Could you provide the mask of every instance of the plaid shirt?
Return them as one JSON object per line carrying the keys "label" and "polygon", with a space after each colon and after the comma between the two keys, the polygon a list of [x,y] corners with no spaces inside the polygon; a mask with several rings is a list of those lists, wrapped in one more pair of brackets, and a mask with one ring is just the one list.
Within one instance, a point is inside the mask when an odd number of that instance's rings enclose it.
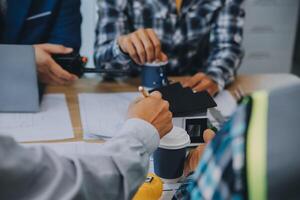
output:
{"label": "plaid shirt", "polygon": [[175,0],[99,0],[99,19],[96,32],[97,36],[95,46],[95,62],[98,67],[105,65],[106,68],[121,66],[134,66],[131,61],[128,55],[122,53],[116,41],[118,36],[130,33],[142,28],[153,28],[161,42],[163,51],[169,56],[168,75],[176,75],[193,74],[200,71],[205,72],[209,75],[219,84],[220,88],[233,81],[235,73],[240,64],[243,55],[242,44],[244,17],[244,11],[242,7],[244,0],[184,0],[180,14],[177,14]]}
{"label": "plaid shirt", "polygon": [[245,141],[249,118],[248,120],[249,109],[251,106],[249,102],[240,107],[235,115],[218,133],[214,140],[210,143],[205,152],[197,169],[194,174],[190,176],[175,195],[173,199],[183,199],[187,200],[192,199],[198,200],[205,199],[209,200],[212,199],[233,199],[237,200],[246,198],[246,181],[245,158]]}

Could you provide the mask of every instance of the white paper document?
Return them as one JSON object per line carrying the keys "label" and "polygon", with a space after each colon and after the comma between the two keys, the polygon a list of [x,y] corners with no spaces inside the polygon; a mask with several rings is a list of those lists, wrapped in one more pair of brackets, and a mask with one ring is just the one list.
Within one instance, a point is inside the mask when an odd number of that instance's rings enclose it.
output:
{"label": "white paper document", "polygon": [[[117,134],[119,130],[122,126],[126,118],[127,110],[130,103],[141,94],[137,92],[131,92],[129,93],[107,93],[97,94],[85,93],[79,94],[79,103],[80,107],[81,119],[85,139],[107,139],[111,138]],[[237,104],[234,98],[229,91],[223,91],[214,98],[217,104],[217,108],[225,118],[227,118],[232,115],[236,108]],[[208,112],[208,117],[212,122],[216,126],[214,118]]]}
{"label": "white paper document", "polygon": [[[229,91],[225,90],[221,92],[214,98],[214,99],[217,104],[217,106],[216,108],[220,113],[226,120],[234,113],[237,107],[237,103],[235,99],[231,94]],[[208,118],[213,125],[219,128],[221,124],[220,124],[216,121],[210,112],[209,110],[208,113]]]}
{"label": "white paper document", "polygon": [[96,138],[107,139],[111,138],[117,134],[124,123],[126,119],[127,110],[130,103],[136,99],[141,94],[137,92],[131,92],[129,93],[112,93],[92,94],[84,93],[79,95],[79,100],[81,120],[85,139],[92,139]]}
{"label": "white paper document", "polygon": [[26,144],[22,144],[22,146],[29,147],[45,147],[50,149],[59,155],[68,157],[72,157],[88,155],[96,155],[101,152],[101,144],[96,143],[78,142],[69,142],[67,143],[40,143]]}
{"label": "white paper document", "polygon": [[37,141],[56,140],[74,138],[73,130],[67,105],[65,97],[63,94],[49,94],[44,96],[42,101],[41,106],[40,112],[36,113],[0,113],[0,135],[8,135],[14,138],[19,142]]}
{"label": "white paper document", "polygon": [[230,117],[235,111],[237,107],[237,103],[236,99],[232,96],[230,92],[226,90],[225,90],[221,92],[214,98],[214,99],[218,106],[216,108],[221,112],[224,117]]}

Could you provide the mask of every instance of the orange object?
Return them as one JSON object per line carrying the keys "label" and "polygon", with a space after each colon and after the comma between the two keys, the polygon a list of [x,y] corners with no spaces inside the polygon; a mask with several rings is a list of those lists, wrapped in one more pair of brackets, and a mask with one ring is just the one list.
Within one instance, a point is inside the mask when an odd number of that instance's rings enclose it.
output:
{"label": "orange object", "polygon": [[186,177],[189,173],[194,171],[197,167],[201,159],[207,145],[215,136],[215,132],[209,129],[208,129],[204,131],[204,135],[203,135],[205,143],[204,144],[200,144],[197,148],[190,151],[185,162],[184,170],[184,174]]}
{"label": "orange object", "polygon": [[163,189],[163,183],[159,177],[152,173],[149,173],[146,180],[142,186],[139,189],[133,199],[134,200],[159,200],[162,195]]}
{"label": "orange object", "polygon": [[86,57],[82,57],[81,59],[83,63],[87,63],[88,62],[88,58]]}

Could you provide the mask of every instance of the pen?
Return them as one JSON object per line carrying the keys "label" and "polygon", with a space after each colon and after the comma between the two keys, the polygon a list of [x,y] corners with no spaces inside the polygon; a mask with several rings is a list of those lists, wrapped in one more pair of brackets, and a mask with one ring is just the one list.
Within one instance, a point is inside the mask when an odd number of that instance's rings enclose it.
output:
{"label": "pen", "polygon": [[140,91],[145,98],[150,96],[149,92],[147,90],[146,91],[144,87],[140,86],[139,85],[138,91],[139,89],[139,93]]}

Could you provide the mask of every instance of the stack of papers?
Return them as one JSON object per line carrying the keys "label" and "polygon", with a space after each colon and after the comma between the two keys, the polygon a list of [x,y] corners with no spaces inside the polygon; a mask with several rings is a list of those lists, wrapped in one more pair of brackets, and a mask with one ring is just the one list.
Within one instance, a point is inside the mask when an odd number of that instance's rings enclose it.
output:
{"label": "stack of papers", "polygon": [[39,113],[0,113],[0,135],[7,135],[13,137],[16,141],[21,142],[55,140],[74,138],[73,130],[68,109],[64,94],[49,94],[44,96]]}

